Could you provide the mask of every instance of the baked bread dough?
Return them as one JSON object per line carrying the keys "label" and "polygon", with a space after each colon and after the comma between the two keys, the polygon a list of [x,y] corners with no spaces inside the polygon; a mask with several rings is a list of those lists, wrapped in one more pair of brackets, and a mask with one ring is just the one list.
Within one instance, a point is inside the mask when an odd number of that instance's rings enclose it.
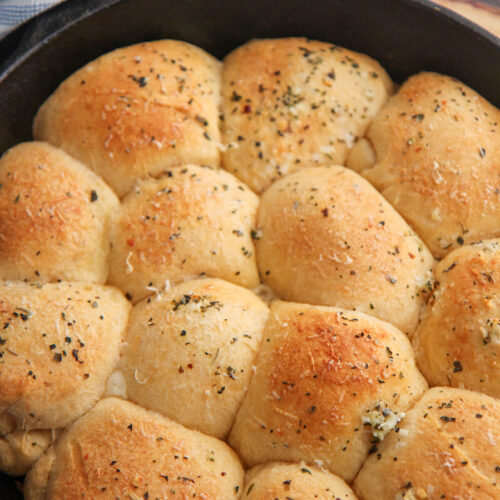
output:
{"label": "baked bread dough", "polygon": [[308,499],[329,500],[356,500],[354,493],[342,479],[324,470],[304,464],[289,464],[276,462],[268,464],[257,466],[246,472],[245,483],[242,500],[271,500]]}
{"label": "baked bread dough", "polygon": [[118,208],[119,202],[112,190],[94,173],[59,149],[41,142],[28,142],[17,145],[5,153],[0,160],[0,279],[7,280],[49,281],[74,280],[101,283],[105,283],[108,273],[108,260],[110,249],[110,215]]}
{"label": "baked bread dough", "polygon": [[161,40],[122,48],[106,54],[89,63],[65,80],[40,108],[34,120],[33,132],[35,139],[46,141],[63,149],[95,171],[122,197],[131,189],[137,178],[158,175],[171,166],[187,163],[196,163],[217,166],[220,162],[219,108],[220,104],[220,63],[202,49],[181,41]]}
{"label": "baked bread dough", "polygon": [[224,60],[222,85],[224,117],[222,124],[222,136],[226,150],[223,156],[223,166],[260,193],[279,177],[314,164],[344,164],[349,150],[359,136],[363,136],[368,125],[383,105],[392,90],[392,81],[379,63],[367,56],[331,44],[299,38],[254,40],[234,50]]}
{"label": "baked bread dough", "polygon": [[431,385],[449,385],[483,392],[500,399],[500,240],[488,240],[471,245],[464,246],[451,252],[440,262],[435,271],[436,287],[425,315],[413,338],[418,366]]}
{"label": "baked bread dough", "polygon": [[51,500],[85,498],[99,499],[132,498],[136,499],[177,498],[219,499],[226,500],[239,498],[243,483],[244,472],[236,454],[223,442],[195,431],[189,430],[157,414],[117,398],[106,398],[73,424],[58,441],[49,456],[40,460],[28,475],[25,487],[27,500]]}
{"label": "baked bread dough", "polygon": [[253,288],[259,284],[259,280],[252,237],[258,205],[258,196],[225,170],[189,165],[170,169],[166,175],[157,180],[150,179],[139,182],[135,189],[125,199],[114,221],[109,282],[119,287],[136,302],[158,289],[162,289],[166,279],[172,284],[204,275],[221,278],[242,286]]}
{"label": "baked bread dough", "polygon": [[267,306],[251,291],[221,280],[208,278],[183,283],[156,297],[149,297],[135,306],[131,314],[129,327],[121,362],[121,369],[125,375],[128,397],[145,408],[152,409],[188,427],[222,439],[227,435],[245,393],[252,374],[254,361],[260,347],[262,334],[269,312]]}
{"label": "baked bread dough", "polygon": [[[98,285],[77,283],[42,284],[13,282],[0,284],[0,468],[21,475],[52,441],[54,436],[50,430],[65,427],[95,404],[103,395],[106,381],[118,361],[120,348],[128,318],[129,304],[118,290]],[[26,448],[34,442],[38,443],[30,453]]]}
{"label": "baked bread dough", "polygon": [[[471,89],[456,79],[435,73],[421,73],[410,78],[379,113],[368,129],[367,141],[362,141],[352,151],[347,166],[361,172],[405,218],[421,237],[435,256],[441,258],[454,248],[483,239],[500,236],[500,137],[499,129],[500,111]],[[370,150],[370,144],[374,152],[363,153]]]}
{"label": "baked bread dough", "polygon": [[361,311],[392,323],[405,332],[410,333],[417,327],[419,310],[425,302],[425,292],[429,290],[433,259],[426,247],[400,216],[367,181],[352,171],[338,166],[305,168],[275,183],[263,194],[259,211],[257,249],[260,272],[265,283],[275,290],[281,298],[304,303],[328,305]]}
{"label": "baked bread dough", "polygon": [[55,440],[59,433],[57,429],[16,430],[16,424],[15,419],[4,413],[0,417],[0,470],[12,476],[20,476],[26,473],[44,452]]}
{"label": "baked bread dough", "polygon": [[[25,477],[26,500],[90,499],[269,499],[422,500],[429,499],[492,500],[500,498],[499,402],[484,394],[440,387],[431,390],[416,366],[416,358],[430,384],[471,388],[500,398],[500,323],[496,293],[500,230],[499,110],[456,79],[426,72],[410,78],[392,98],[393,84],[384,69],[370,57],[326,43],[297,38],[252,41],[228,54],[223,64],[201,49],[173,39],[142,43],[107,53],[69,76],[40,108],[32,127],[36,141],[15,146],[0,159],[0,471]],[[218,438],[228,440],[249,468],[246,478],[237,454]],[[344,481],[354,481],[358,498]]]}
{"label": "baked bread dough", "polygon": [[427,384],[416,368],[412,348],[406,336],[392,325],[364,314],[328,307],[314,306],[276,301],[271,306],[270,318],[264,331],[262,347],[257,359],[256,369],[230,435],[229,442],[248,467],[272,461],[297,462],[303,460],[309,464],[323,466],[347,481],[352,481],[365,458],[371,451],[374,439],[383,439],[385,433],[397,426],[402,414],[427,388]]}
{"label": "baked bread dough", "polygon": [[399,433],[391,432],[364,464],[354,483],[354,488],[360,500],[417,499],[429,499],[492,500],[500,497],[500,483],[498,479],[500,466],[500,427],[498,418],[500,407],[498,400],[475,392],[451,388],[434,388],[426,392],[400,425]]}

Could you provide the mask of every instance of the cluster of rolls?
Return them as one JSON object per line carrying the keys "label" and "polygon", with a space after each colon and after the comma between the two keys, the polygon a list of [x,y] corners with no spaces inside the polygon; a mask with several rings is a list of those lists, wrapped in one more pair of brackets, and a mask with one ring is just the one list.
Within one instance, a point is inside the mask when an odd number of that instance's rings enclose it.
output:
{"label": "cluster of rolls", "polygon": [[231,52],[222,64],[201,49],[183,42],[168,40],[139,44],[106,54],[69,76],[41,107],[34,121],[34,141],[12,147],[0,160],[0,471],[25,477],[24,495],[29,500],[124,498],[425,500],[500,498],[500,354],[500,239],[500,111],[453,77],[421,72],[396,89],[384,69],[370,57],[326,43],[293,38],[253,41]]}

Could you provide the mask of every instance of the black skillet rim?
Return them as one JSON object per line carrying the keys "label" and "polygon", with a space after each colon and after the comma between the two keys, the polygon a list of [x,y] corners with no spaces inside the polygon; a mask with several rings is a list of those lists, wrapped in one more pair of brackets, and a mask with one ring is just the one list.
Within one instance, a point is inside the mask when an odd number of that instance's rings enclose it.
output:
{"label": "black skillet rim", "polygon": [[[62,32],[84,19],[93,15],[102,10],[109,8],[126,0],[65,0],[32,18],[19,26],[0,41],[0,85],[9,75],[13,71],[43,44],[48,43]],[[408,5],[417,5],[426,9],[430,9],[475,33],[495,46],[500,50],[500,38],[479,25],[452,10],[428,0],[397,0]],[[498,5],[497,0],[484,0],[486,4]]]}

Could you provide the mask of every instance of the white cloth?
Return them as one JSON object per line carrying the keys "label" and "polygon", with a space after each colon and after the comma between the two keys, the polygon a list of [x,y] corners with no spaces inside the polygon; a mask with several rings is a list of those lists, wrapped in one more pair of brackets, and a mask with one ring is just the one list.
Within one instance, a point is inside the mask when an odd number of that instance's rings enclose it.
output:
{"label": "white cloth", "polygon": [[0,0],[0,38],[3,37],[19,25],[43,11],[62,1],[63,0]]}

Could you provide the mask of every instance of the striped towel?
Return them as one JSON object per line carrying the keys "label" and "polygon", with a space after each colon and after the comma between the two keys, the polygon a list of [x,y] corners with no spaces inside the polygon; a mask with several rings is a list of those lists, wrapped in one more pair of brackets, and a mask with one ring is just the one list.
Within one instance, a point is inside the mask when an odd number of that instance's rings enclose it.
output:
{"label": "striped towel", "polygon": [[41,12],[62,1],[63,0],[0,0],[0,39],[19,25]]}

